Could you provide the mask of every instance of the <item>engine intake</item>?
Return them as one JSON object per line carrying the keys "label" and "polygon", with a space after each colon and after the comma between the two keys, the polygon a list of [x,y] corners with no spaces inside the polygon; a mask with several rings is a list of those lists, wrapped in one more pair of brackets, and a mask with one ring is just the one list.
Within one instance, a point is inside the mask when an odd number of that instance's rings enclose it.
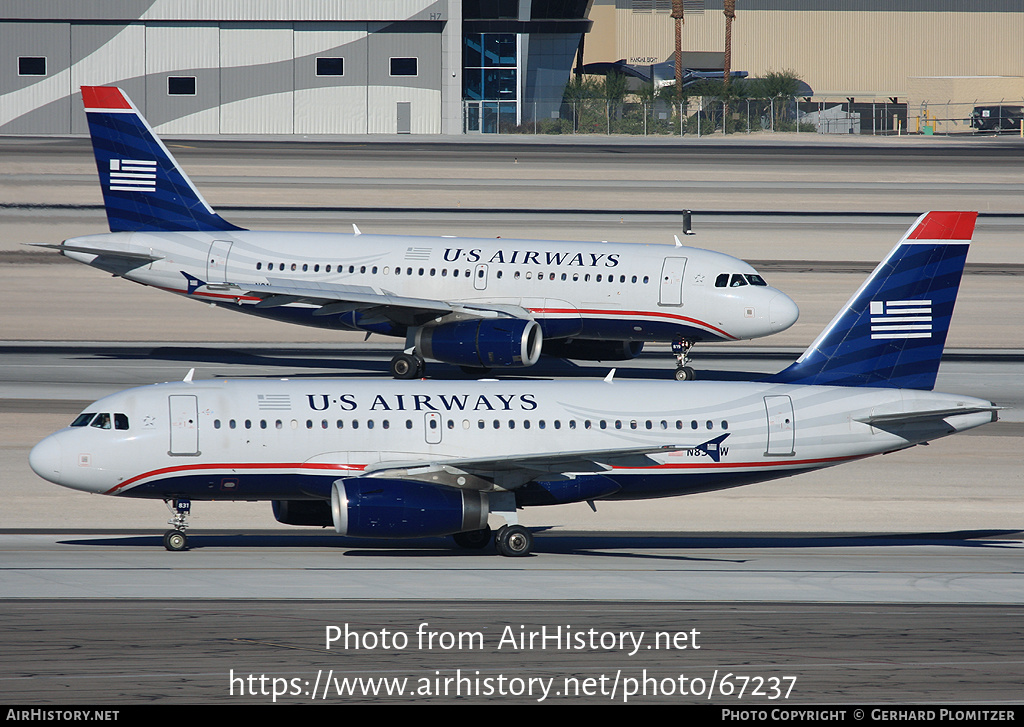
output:
{"label": "engine intake", "polygon": [[509,319],[478,319],[455,322],[422,329],[416,334],[415,347],[425,357],[461,366],[482,367],[527,367],[536,364],[540,356],[543,340],[543,335],[539,324],[532,320],[507,318]]}
{"label": "engine intake", "polygon": [[489,509],[488,496],[478,491],[448,488],[401,480],[351,478],[335,481],[332,489],[331,510],[335,530],[342,535],[373,538],[442,536],[486,528]]}

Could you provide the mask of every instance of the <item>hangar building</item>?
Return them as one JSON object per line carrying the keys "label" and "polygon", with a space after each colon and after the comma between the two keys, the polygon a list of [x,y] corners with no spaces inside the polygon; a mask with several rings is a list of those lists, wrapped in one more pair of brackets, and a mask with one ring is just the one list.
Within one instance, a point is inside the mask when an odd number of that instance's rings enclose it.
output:
{"label": "hangar building", "polygon": [[78,0],[6,0],[0,13],[0,134],[62,134],[87,132],[78,89],[83,85],[120,85],[159,132],[187,134],[340,134],[383,133],[462,134],[464,118],[475,112],[478,128],[485,118],[517,118],[524,102],[560,97],[582,34],[592,25],[586,18],[591,0],[256,0],[111,0],[85,3]]}

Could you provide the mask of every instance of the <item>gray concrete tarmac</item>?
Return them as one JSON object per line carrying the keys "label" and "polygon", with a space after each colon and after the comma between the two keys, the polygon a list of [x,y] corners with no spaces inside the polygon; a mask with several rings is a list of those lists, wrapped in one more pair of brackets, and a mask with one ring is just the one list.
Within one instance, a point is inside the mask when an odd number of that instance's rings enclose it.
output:
{"label": "gray concrete tarmac", "polygon": [[[485,677],[592,677],[592,696],[548,701],[622,702],[625,679],[651,674],[716,680],[727,673],[763,679],[796,676],[791,699],[745,698],[743,704],[870,702],[1019,703],[1024,661],[1020,651],[1023,527],[1019,408],[1007,410],[999,423],[910,450],[787,480],[686,498],[527,510],[523,522],[537,531],[537,554],[521,561],[454,550],[446,540],[366,544],[275,523],[267,503],[197,503],[191,520],[194,550],[171,555],[158,544],[168,514],[161,503],[77,494],[37,479],[27,468],[27,449],[93,399],[125,386],[180,378],[194,365],[198,376],[381,376],[391,344],[241,317],[117,280],[61,259],[23,251],[23,244],[105,231],[92,157],[85,140],[3,140],[0,146],[0,472],[0,627],[5,645],[0,684],[5,701],[37,704],[271,702],[269,678],[297,680],[292,702],[306,701],[318,675],[448,677],[459,667]],[[663,243],[680,230],[676,209],[696,209],[694,244],[755,260],[802,308],[794,329],[758,345],[698,352],[698,366],[726,378],[740,371],[774,371],[808,343],[919,212],[936,208],[982,210],[964,284],[938,387],[1021,407],[1022,296],[1024,159],[1015,140],[774,140],[679,144],[668,139],[634,146],[615,139],[551,146],[540,140],[450,145],[302,144],[175,140],[171,144],[212,204],[246,227],[348,231],[354,221],[365,231]],[[624,655],[620,650],[496,650],[495,629],[569,626],[612,631],[699,630],[709,638],[702,649]],[[420,623],[487,633],[487,649],[326,651],[324,627],[347,622],[365,633],[386,628],[413,634]],[[660,376],[672,364],[657,350],[622,369],[622,376]],[[671,702],[735,703],[720,692],[669,696]],[[607,367],[562,365],[542,374],[602,376]],[[618,679],[617,699],[601,691]],[[335,697],[326,702],[388,700]],[[525,693],[500,700],[538,701]],[[431,375],[455,375],[439,365]]]}

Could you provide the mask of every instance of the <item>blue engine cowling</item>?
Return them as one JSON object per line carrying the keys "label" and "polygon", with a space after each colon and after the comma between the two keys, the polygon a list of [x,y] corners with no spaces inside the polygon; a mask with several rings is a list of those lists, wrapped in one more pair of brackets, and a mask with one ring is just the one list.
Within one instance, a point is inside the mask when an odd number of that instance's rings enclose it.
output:
{"label": "blue engine cowling", "polygon": [[352,478],[335,481],[332,489],[331,510],[335,530],[342,535],[371,538],[432,537],[483,529],[487,526],[489,508],[487,494],[471,490],[461,490],[401,480]]}
{"label": "blue engine cowling", "polygon": [[478,319],[455,322],[421,329],[416,335],[415,346],[424,357],[462,366],[481,367],[526,367],[534,365],[539,359],[543,341],[543,335],[539,324],[531,319]]}
{"label": "blue engine cowling", "polygon": [[644,345],[642,341],[607,341],[588,339],[571,339],[549,339],[544,342],[544,353],[556,357],[581,360],[604,361],[610,361],[631,360],[640,354]]}

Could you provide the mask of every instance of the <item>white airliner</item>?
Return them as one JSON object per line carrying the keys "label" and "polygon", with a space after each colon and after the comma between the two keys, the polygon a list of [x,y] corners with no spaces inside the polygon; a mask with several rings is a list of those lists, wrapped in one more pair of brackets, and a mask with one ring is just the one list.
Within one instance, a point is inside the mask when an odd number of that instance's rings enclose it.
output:
{"label": "white airliner", "polygon": [[678,246],[358,234],[248,231],[227,222],[213,211],[126,95],[114,87],[82,87],[83,96],[111,233],[73,238],[53,247],[71,258],[133,281],[238,311],[305,325],[402,337],[406,348],[391,361],[392,374],[398,378],[420,378],[427,357],[471,370],[533,366],[542,354],[586,360],[624,360],[637,356],[646,341],[672,341],[677,360],[676,379],[694,378],[687,356],[694,343],[754,339],[785,330],[797,320],[798,308],[789,297],[772,287],[746,262],[720,253]]}
{"label": "white airliner", "polygon": [[533,534],[517,522],[517,508],[583,501],[654,498],[710,491],[789,476],[900,449],[995,421],[997,406],[980,399],[932,391],[977,213],[935,212],[923,215],[806,352],[791,367],[758,383],[698,381],[681,388],[667,382],[550,380],[410,381],[314,379],[293,380],[191,380],[132,389],[98,400],[68,426],[40,442],[30,453],[30,465],[39,476],[70,488],[115,496],[164,499],[175,514],[163,543],[171,551],[186,548],[185,521],[192,500],[271,500],[278,521],[297,525],[332,526],[342,535],[385,538],[451,535],[464,547],[482,547],[491,540],[490,514],[505,521],[494,537],[498,552],[514,557],[531,552]]}

